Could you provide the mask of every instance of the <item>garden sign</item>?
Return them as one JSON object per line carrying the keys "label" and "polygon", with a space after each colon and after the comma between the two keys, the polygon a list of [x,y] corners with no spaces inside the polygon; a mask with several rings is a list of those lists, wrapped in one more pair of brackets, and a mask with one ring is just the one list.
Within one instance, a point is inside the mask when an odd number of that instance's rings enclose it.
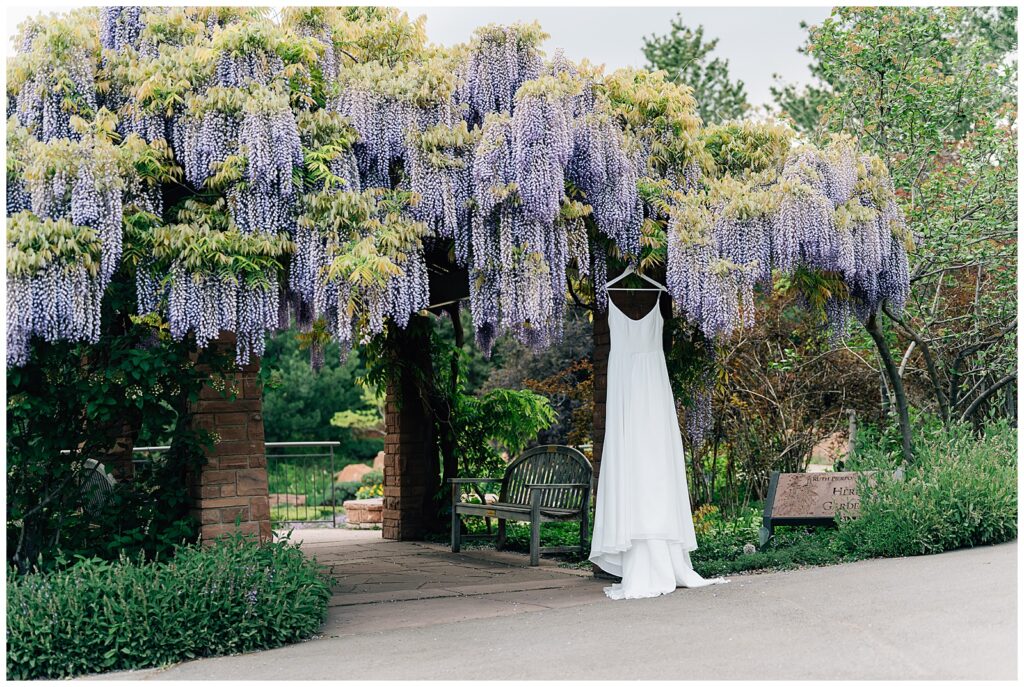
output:
{"label": "garden sign", "polygon": [[775,525],[835,526],[837,514],[843,517],[856,517],[859,513],[860,500],[857,491],[858,478],[865,473],[858,472],[816,473],[788,473],[772,472],[763,515],[763,524],[760,530],[760,548],[764,548],[772,536]]}

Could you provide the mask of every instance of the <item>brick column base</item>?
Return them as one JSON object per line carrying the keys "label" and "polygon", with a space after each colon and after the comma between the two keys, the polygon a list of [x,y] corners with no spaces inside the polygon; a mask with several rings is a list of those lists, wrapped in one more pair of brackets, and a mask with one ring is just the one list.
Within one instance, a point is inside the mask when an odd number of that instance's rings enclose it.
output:
{"label": "brick column base", "polygon": [[[236,529],[245,532],[256,534],[261,542],[272,537],[262,411],[262,388],[258,378],[259,364],[257,360],[235,372],[224,375],[225,391],[218,391],[222,377],[213,378],[202,390],[199,399],[192,407],[192,420],[195,426],[204,428],[216,434],[214,447],[207,452],[207,462],[198,472],[189,475],[188,482],[192,503],[190,511],[199,522],[202,540],[208,542]],[[212,345],[234,349],[234,335],[223,334]]]}

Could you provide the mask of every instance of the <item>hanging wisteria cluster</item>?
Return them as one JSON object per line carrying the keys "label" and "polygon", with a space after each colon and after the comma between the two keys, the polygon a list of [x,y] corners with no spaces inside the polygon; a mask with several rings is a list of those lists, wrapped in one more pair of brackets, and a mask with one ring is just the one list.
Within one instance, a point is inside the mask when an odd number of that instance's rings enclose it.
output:
{"label": "hanging wisteria cluster", "polygon": [[[756,172],[710,180],[698,191],[684,195],[673,211],[668,234],[668,284],[676,311],[714,341],[754,323],[754,287],[771,284],[774,275],[816,274],[829,280],[830,293],[822,305],[833,340],[844,337],[851,313],[863,322],[884,303],[899,313],[910,294],[906,254],[911,241],[888,174],[879,158],[859,154],[849,139],[838,138],[822,149],[806,146],[787,152],[784,157]],[[697,407],[687,414],[691,436],[698,440],[709,429],[709,396],[699,394]],[[809,305],[811,294],[799,293],[800,300]]]}
{"label": "hanging wisteria cluster", "polygon": [[587,203],[591,206],[593,219],[598,228],[616,243],[625,254],[639,255],[640,226],[643,220],[643,210],[637,187],[639,170],[635,160],[627,152],[623,132],[606,112],[593,112],[577,118],[573,133],[573,148],[568,167],[568,179],[582,191]]}
{"label": "hanging wisteria cluster", "polygon": [[265,282],[253,285],[241,281],[232,275],[225,276],[192,272],[176,265],[170,272],[170,287],[168,297],[172,337],[181,339],[190,331],[194,333],[197,346],[204,347],[223,331],[234,331],[237,337],[236,362],[240,365],[248,365],[251,356],[261,357],[264,353],[266,333],[276,328],[278,320],[278,287],[276,273],[268,272],[263,275]]}
{"label": "hanging wisteria cluster", "polygon": [[703,191],[686,195],[673,214],[668,237],[668,283],[677,309],[710,338],[722,337],[753,323],[753,289],[757,284],[769,284],[774,272],[790,274],[797,270],[836,275],[846,287],[845,296],[834,294],[829,313],[830,324],[841,325],[850,309],[863,320],[885,301],[896,311],[901,310],[908,296],[907,245],[910,239],[887,174],[877,158],[859,155],[848,140],[838,139],[821,150],[808,146],[792,151],[775,170],[769,169],[740,180],[729,176],[709,183]]}
{"label": "hanging wisteria cluster", "polygon": [[23,211],[8,217],[7,290],[7,366],[24,364],[29,358],[31,337],[37,336],[49,343],[62,340],[96,342],[100,332],[100,304],[106,284],[100,275],[101,242],[95,231],[87,227],[76,226],[66,219],[40,219],[29,211]]}
{"label": "hanging wisteria cluster", "polygon": [[90,115],[98,109],[97,79],[99,44],[97,36],[84,31],[73,20],[73,16],[42,25],[29,26],[24,35],[22,47],[27,58],[16,62],[8,68],[9,112],[10,108],[10,95],[13,88],[16,115],[20,125],[27,128],[36,139],[43,141],[78,138],[79,134],[73,126],[73,117]]}
{"label": "hanging wisteria cluster", "polygon": [[463,120],[452,126],[442,124],[417,132],[411,132],[407,156],[410,189],[419,195],[419,201],[412,209],[412,215],[432,228],[438,238],[454,240],[456,260],[462,266],[467,265],[470,247],[469,232],[464,229],[470,226],[471,202],[473,191],[473,156],[477,130],[471,132]]}
{"label": "hanging wisteria cluster", "polygon": [[24,151],[32,138],[28,130],[20,126],[15,118],[11,117],[7,123],[6,149],[7,153],[6,196],[7,216],[16,214],[22,211],[31,209],[31,196],[27,190],[24,175],[24,164],[20,158],[19,151]]}
{"label": "hanging wisteria cluster", "polygon": [[281,78],[285,64],[281,57],[275,50],[276,38],[273,29],[266,23],[248,23],[238,22],[229,24],[221,31],[212,32],[211,47],[216,52],[214,85],[226,88],[239,88],[254,84],[263,86]]}
{"label": "hanging wisteria cluster", "polygon": [[457,103],[453,98],[455,82],[451,57],[437,57],[423,62],[391,66],[376,62],[356,64],[349,68],[337,82],[338,94],[327,103],[329,109],[348,118],[358,135],[355,150],[364,187],[390,188],[394,185],[395,165],[401,165],[407,158],[411,136],[440,125],[453,126],[457,119]]}
{"label": "hanging wisteria cluster", "polygon": [[[301,271],[292,269],[292,286],[312,307],[312,317],[324,319],[345,353],[354,343],[382,333],[387,319],[404,328],[411,315],[429,305],[428,273],[420,245],[428,231],[426,226],[406,215],[413,196],[407,192],[373,189],[361,193],[329,190],[306,196],[306,211],[300,219],[300,237],[304,244],[297,247],[296,258],[305,251],[304,259],[293,261],[293,266],[301,264]],[[377,231],[383,225],[387,231]]]}
{"label": "hanging wisteria cluster", "polygon": [[487,114],[494,112],[511,112],[519,89],[523,84],[540,76],[543,68],[543,60],[539,50],[539,43],[547,37],[537,24],[510,26],[488,25],[477,30],[470,54],[461,69],[458,100],[467,104],[466,118],[470,124],[481,125]]}
{"label": "hanging wisteria cluster", "polygon": [[193,97],[186,112],[173,118],[171,126],[171,142],[176,156],[183,168],[186,181],[197,189],[203,187],[206,182],[229,157],[237,154],[241,118],[240,113],[242,105],[241,96],[236,90],[212,88],[201,98]]}
{"label": "hanging wisteria cluster", "polygon": [[[327,330],[336,331],[338,283],[328,284],[324,279],[331,262],[327,243],[320,224],[310,221],[307,212],[294,227],[295,250],[290,263],[288,285],[280,300],[279,325],[285,329],[292,319],[301,331],[308,335],[311,365],[315,371],[322,367]],[[357,136],[344,117],[325,109],[300,113],[297,119],[306,173],[305,188],[311,199],[332,192],[361,192],[361,181],[353,146]],[[316,326],[326,320],[328,326]]]}
{"label": "hanging wisteria cluster", "polygon": [[116,51],[122,50],[126,47],[136,45],[142,33],[143,25],[141,20],[142,8],[129,6],[108,6],[100,9],[100,32],[99,37],[103,48]]}
{"label": "hanging wisteria cluster", "polygon": [[224,330],[236,333],[236,361],[241,365],[249,364],[251,356],[262,356],[267,332],[278,328],[281,258],[293,249],[288,238],[246,234],[236,231],[226,231],[218,223],[231,222],[223,211],[223,201],[209,207],[190,201],[178,212],[178,219],[185,223],[157,227],[152,233],[151,262],[139,270],[141,277],[137,282],[139,308],[142,313],[166,301],[171,335],[180,339],[192,331],[198,346],[204,347]]}
{"label": "hanging wisteria cluster", "polygon": [[246,233],[275,233],[292,230],[294,223],[298,190],[293,178],[295,168],[302,166],[303,158],[297,123],[286,98],[261,88],[248,100],[239,130],[240,151],[246,161],[243,179],[232,187],[228,197],[234,221],[240,230]]}
{"label": "hanging wisteria cluster", "polygon": [[[31,140],[20,150],[9,150],[10,154],[21,159],[25,187],[32,212],[41,219],[68,219],[75,225],[93,228],[103,249],[99,276],[104,285],[110,280],[120,258],[122,248],[123,174],[116,147],[102,137],[87,135],[76,140],[61,138],[46,142]],[[17,205],[7,211],[20,209]]]}

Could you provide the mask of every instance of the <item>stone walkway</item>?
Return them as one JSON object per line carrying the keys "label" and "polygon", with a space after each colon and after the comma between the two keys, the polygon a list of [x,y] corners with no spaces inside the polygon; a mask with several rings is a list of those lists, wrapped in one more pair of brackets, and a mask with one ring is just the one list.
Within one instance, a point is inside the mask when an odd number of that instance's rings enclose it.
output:
{"label": "stone walkway", "polygon": [[[528,567],[526,555],[489,549],[465,549],[459,554],[452,553],[447,545],[434,543],[382,541],[380,530],[295,530],[291,539],[302,542],[302,550],[318,560],[338,582],[329,605],[331,611],[323,633],[329,637],[360,634],[373,629],[412,627],[540,609],[548,606],[536,603],[537,595],[550,590],[551,598],[578,603],[603,598],[602,586],[608,583],[594,579],[590,572],[559,567],[555,561],[543,557],[540,567]],[[516,598],[529,593],[532,603],[522,603]],[[394,605],[384,602],[404,602],[400,614]]]}

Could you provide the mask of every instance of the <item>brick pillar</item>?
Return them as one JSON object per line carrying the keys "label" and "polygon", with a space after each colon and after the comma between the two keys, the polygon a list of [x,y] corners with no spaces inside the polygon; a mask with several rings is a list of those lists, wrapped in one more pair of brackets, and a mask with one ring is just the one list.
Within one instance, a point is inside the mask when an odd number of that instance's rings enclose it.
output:
{"label": "brick pillar", "polygon": [[102,461],[107,469],[108,474],[112,474],[117,481],[129,483],[135,479],[135,470],[133,461],[135,440],[141,421],[140,414],[136,414],[130,420],[126,419],[122,425],[121,436],[117,440],[113,448]]}
{"label": "brick pillar", "polygon": [[[257,534],[262,542],[271,539],[271,530],[262,410],[262,388],[258,378],[259,362],[257,358],[248,365],[228,374],[214,378],[202,389],[199,399],[192,407],[192,420],[195,425],[215,433],[215,444],[207,453],[207,462],[198,472],[188,476],[189,490],[193,501],[190,511],[199,522],[203,541],[210,541],[235,529],[235,518],[240,518],[239,530]],[[210,345],[234,350],[234,335],[225,333]]]}
{"label": "brick pillar", "polygon": [[[594,407],[592,439],[593,447],[592,459],[594,495],[595,499],[598,490],[605,428],[607,388],[607,366],[610,349],[610,334],[606,310],[602,313],[595,310],[593,321],[594,346],[592,355]],[[615,305],[627,315],[635,319],[639,319],[648,313],[654,305],[656,294],[652,292],[636,292],[620,291],[614,292]],[[660,305],[663,315],[667,316],[671,311],[668,297],[662,294],[660,298]],[[605,577],[609,576],[595,565],[593,567],[595,575]]]}
{"label": "brick pillar", "polygon": [[399,404],[394,388],[389,387],[386,396],[386,426],[384,472],[383,538],[395,540],[409,540],[421,538],[426,530],[421,505],[427,494],[429,460],[423,434],[424,424],[429,421],[424,415],[422,406],[415,396],[409,402]]}
{"label": "brick pillar", "polygon": [[[433,420],[427,415],[412,373],[403,368],[396,383],[388,384],[385,403],[385,423],[386,427],[384,469],[383,538],[395,540],[415,540],[423,537],[436,517],[436,505],[433,498],[439,482],[439,468],[432,436]],[[426,374],[430,373],[429,327],[423,322],[411,322],[407,328],[396,332],[395,341],[403,360]]]}

